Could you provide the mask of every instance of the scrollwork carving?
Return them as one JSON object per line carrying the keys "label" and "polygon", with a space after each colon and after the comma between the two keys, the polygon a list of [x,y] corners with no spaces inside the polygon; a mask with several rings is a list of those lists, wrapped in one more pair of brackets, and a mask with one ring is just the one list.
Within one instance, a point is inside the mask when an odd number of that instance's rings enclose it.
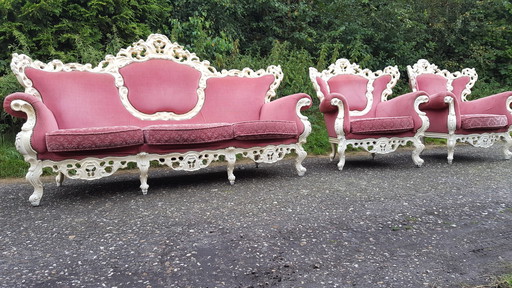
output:
{"label": "scrollwork carving", "polygon": [[374,99],[373,98],[374,85],[373,84],[376,79],[384,75],[389,75],[391,79],[380,96],[381,101],[386,101],[388,96],[392,94],[392,89],[396,84],[400,76],[400,74],[397,66],[388,66],[383,70],[379,70],[374,72],[368,69],[362,69],[357,63],[352,63],[347,59],[338,59],[335,63],[331,64],[327,69],[320,72],[315,68],[311,67],[309,70],[309,76],[315,88],[318,97],[321,103],[325,97],[318,84],[316,78],[318,77],[327,82],[333,77],[346,74],[349,75],[357,75],[368,79],[366,93],[366,107],[362,110],[350,110],[349,113],[352,116],[359,116],[367,114],[370,110],[373,104]]}
{"label": "scrollwork carving", "polygon": [[455,79],[462,77],[469,77],[469,80],[461,94],[461,101],[467,101],[467,96],[471,95],[471,89],[477,81],[478,77],[475,68],[465,68],[461,71],[453,72],[453,73],[445,69],[439,69],[437,65],[429,63],[426,59],[420,59],[417,63],[412,66],[408,66],[407,69],[409,76],[410,85],[413,91],[417,91],[417,84],[416,79],[419,75],[424,74],[433,74],[442,76],[447,79],[446,90],[452,92],[453,88],[452,84]]}

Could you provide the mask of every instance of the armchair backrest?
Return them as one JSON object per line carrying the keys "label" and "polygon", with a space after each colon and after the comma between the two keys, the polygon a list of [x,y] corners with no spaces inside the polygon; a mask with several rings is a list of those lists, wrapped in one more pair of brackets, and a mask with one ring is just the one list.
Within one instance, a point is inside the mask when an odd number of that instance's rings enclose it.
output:
{"label": "armchair backrest", "polygon": [[384,69],[374,72],[368,69],[361,69],[358,64],[352,63],[346,59],[338,59],[335,63],[330,65],[327,69],[320,72],[312,66],[309,71],[309,75],[320,101],[323,101],[326,95],[333,93],[338,93],[343,95],[347,100],[351,116],[358,116],[365,115],[379,102],[386,101],[388,96],[392,94],[392,89],[396,84],[400,76],[399,69],[395,66],[389,66]]}
{"label": "armchair backrest", "polygon": [[407,66],[410,87],[414,91],[424,91],[430,94],[434,94],[447,91],[452,93],[462,101],[467,101],[467,96],[471,94],[471,90],[478,78],[478,76],[474,68],[465,68],[461,71],[451,72],[439,69],[436,65],[430,63],[424,59],[420,59],[417,63],[412,66]]}

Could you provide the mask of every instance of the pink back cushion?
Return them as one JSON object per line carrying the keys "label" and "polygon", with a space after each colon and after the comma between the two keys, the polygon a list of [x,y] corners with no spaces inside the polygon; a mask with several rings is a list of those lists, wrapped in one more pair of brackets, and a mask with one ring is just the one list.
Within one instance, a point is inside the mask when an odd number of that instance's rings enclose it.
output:
{"label": "pink back cushion", "polygon": [[462,92],[471,79],[467,76],[462,76],[453,80],[452,85],[453,87],[453,91],[452,91],[456,96],[461,97]]}
{"label": "pink back cushion", "polygon": [[[448,91],[447,85],[448,81],[444,76],[432,74],[423,74],[416,77],[417,85],[417,91],[424,91],[430,94],[434,94],[446,91]],[[466,76],[462,76],[453,80],[452,83],[453,90],[449,91],[455,94],[460,99],[462,92],[470,80],[470,77]]]}
{"label": "pink back cushion", "polygon": [[367,103],[366,94],[367,90],[368,79],[361,76],[355,75],[338,75],[329,79],[328,83],[331,93],[338,93],[344,95],[346,98],[350,107],[350,110],[362,110],[366,107]]}
{"label": "pink back cushion", "polygon": [[177,114],[184,114],[193,109],[196,105],[198,100],[197,91],[201,75],[200,71],[188,65],[175,62],[171,60],[157,59],[153,59],[143,62],[133,62],[124,67],[119,70],[124,79],[124,84],[128,89],[128,98],[132,106],[141,112],[148,114],[153,114],[157,112],[173,112]]}
{"label": "pink back cushion", "polygon": [[207,80],[207,87],[205,91],[206,98],[201,113],[206,121],[211,122],[232,122],[254,120],[259,119],[260,110],[265,101],[266,94],[275,79],[273,75],[266,75],[254,78],[248,77],[229,76],[221,77],[212,77]]}
{"label": "pink back cushion", "polygon": [[435,94],[440,92],[447,91],[447,79],[444,77],[440,75],[430,74],[423,74],[416,77],[416,87],[418,91],[424,91],[429,94]]}
{"label": "pink back cushion", "polygon": [[[388,74],[384,74],[375,79],[373,83],[374,88],[373,92],[373,96],[374,98],[372,110],[381,102],[382,92],[386,89],[388,84],[391,80],[392,79],[390,75]],[[388,98],[392,95],[388,95],[387,98]]]}
{"label": "pink back cushion", "polygon": [[128,125],[140,122],[130,114],[121,103],[113,75],[107,74],[81,71],[59,72],[48,72],[32,68],[26,68],[25,73],[29,79],[33,82],[33,87],[38,90],[41,95],[43,103],[53,112],[60,129],[64,129],[94,127],[118,125]]}

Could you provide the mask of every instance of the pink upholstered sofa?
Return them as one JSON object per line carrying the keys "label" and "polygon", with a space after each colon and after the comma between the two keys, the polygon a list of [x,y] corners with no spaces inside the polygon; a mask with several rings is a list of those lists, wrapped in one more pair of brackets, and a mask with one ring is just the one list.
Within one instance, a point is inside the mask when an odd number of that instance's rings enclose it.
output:
{"label": "pink upholstered sofa", "polygon": [[64,177],[91,180],[111,175],[131,162],[135,163],[140,171],[141,190],[145,194],[148,189],[147,178],[151,161],[174,169],[192,171],[206,167],[214,161],[223,160],[227,162],[228,179],[233,185],[235,178],[233,172],[237,156],[249,158],[258,163],[272,163],[282,159],[289,153],[296,152],[295,168],[300,176],[307,170],[301,164],[307,155],[302,146],[311,131],[311,125],[301,112],[311,106],[311,97],[303,93],[291,95],[272,100],[283,77],[280,67],[273,66],[255,72],[251,69],[220,71],[162,35],[152,34],[146,41],[142,40],[121,51],[115,56],[109,55],[96,68],[89,64],[63,63],[57,59],[47,64],[33,60],[27,56],[14,54],[11,68],[26,91],[12,94],[5,98],[4,109],[13,116],[27,119],[16,139],[16,146],[30,165],[26,178],[35,188],[29,200],[33,206],[39,205],[43,192],[43,186],[40,177],[44,168],[48,167],[58,174],[56,184],[61,185]]}

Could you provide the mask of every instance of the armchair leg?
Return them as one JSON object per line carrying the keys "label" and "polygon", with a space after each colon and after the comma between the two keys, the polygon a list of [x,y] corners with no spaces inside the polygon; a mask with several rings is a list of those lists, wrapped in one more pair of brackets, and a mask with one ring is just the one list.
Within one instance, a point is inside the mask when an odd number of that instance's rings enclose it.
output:
{"label": "armchair leg", "polygon": [[512,138],[510,135],[510,133],[507,133],[504,140],[505,140],[504,147],[503,145],[503,150],[505,155],[505,159],[511,159],[512,157],[512,151],[510,151],[510,148],[512,148]]}
{"label": "armchair leg", "polygon": [[33,194],[29,197],[29,201],[32,205],[33,206],[39,206],[41,198],[42,198],[43,194],[43,185],[41,181],[40,177],[42,174],[42,165],[41,161],[31,161],[29,170],[28,171],[26,175],[26,179],[31,183],[34,188],[34,190]]}
{"label": "armchair leg", "polygon": [[424,161],[424,160],[420,158],[420,156],[425,147],[425,146],[421,140],[417,140],[419,141],[414,141],[414,144],[415,148],[412,153],[412,159],[414,163],[415,163],[417,167],[421,167],[423,165]]}
{"label": "armchair leg", "polygon": [[338,147],[339,161],[337,165],[338,166],[338,170],[342,171],[345,164],[345,151],[347,147],[345,141],[340,141],[340,144],[339,142]]}
{"label": "armchair leg", "polygon": [[447,160],[448,158],[448,163],[451,164],[453,163],[454,155],[454,150],[456,142],[456,140],[454,136],[448,136],[447,143],[448,155]]}
{"label": "armchair leg", "polygon": [[331,143],[331,154],[329,155],[330,159],[330,161],[333,161],[337,153],[337,148],[335,143]]}
{"label": "armchair leg", "polygon": [[306,172],[306,168],[303,166],[302,165],[303,160],[306,158],[307,154],[307,153],[302,147],[298,147],[296,150],[297,157],[295,161],[295,164],[296,170],[299,176],[303,176],[305,173]]}

